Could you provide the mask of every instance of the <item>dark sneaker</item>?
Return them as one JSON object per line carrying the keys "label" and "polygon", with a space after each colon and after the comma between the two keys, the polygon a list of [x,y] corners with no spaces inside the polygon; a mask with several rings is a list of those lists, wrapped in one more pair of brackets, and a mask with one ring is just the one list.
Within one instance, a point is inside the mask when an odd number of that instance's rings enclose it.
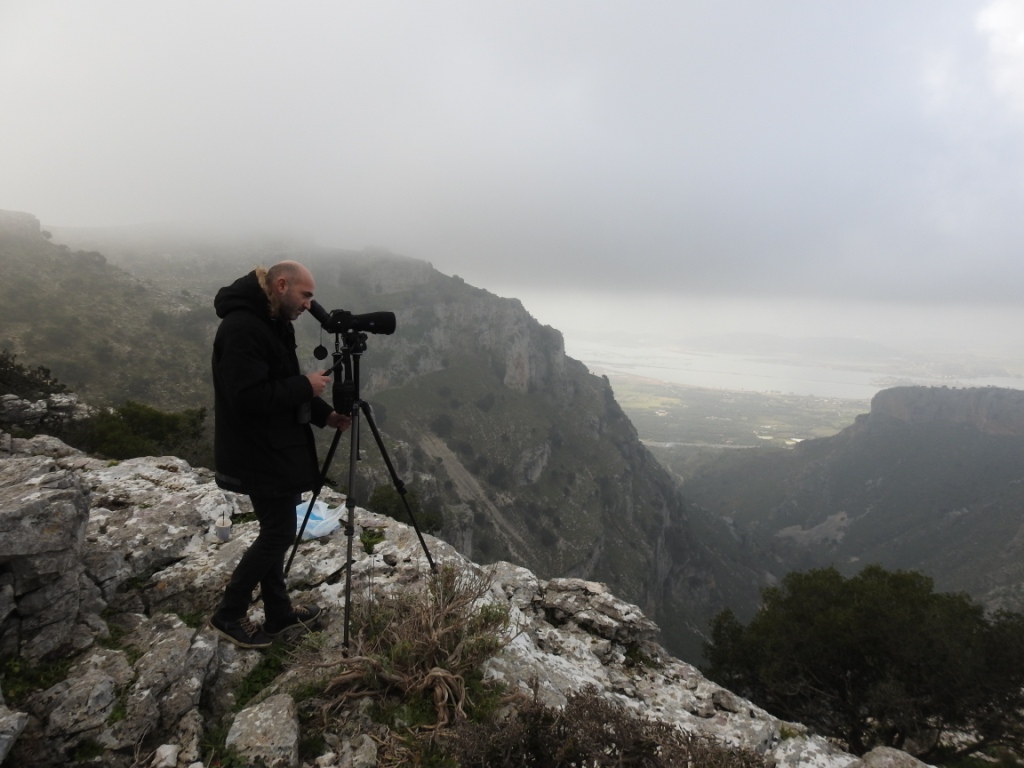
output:
{"label": "dark sneaker", "polygon": [[239,647],[253,649],[261,649],[270,647],[273,642],[272,638],[258,626],[246,617],[236,621],[224,621],[212,616],[209,623],[218,633]]}
{"label": "dark sneaker", "polygon": [[267,621],[264,626],[265,633],[273,638],[293,629],[300,628],[311,630],[316,621],[320,618],[323,612],[319,606],[297,604],[292,606],[291,611],[280,621]]}

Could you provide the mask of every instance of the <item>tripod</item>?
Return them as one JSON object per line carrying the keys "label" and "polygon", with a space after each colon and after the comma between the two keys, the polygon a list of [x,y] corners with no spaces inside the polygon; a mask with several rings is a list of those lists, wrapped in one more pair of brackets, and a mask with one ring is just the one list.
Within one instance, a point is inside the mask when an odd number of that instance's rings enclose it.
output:
{"label": "tripod", "polygon": [[[368,403],[359,398],[359,367],[361,354],[366,350],[366,333],[353,331],[335,334],[335,350],[332,356],[332,366],[326,373],[336,373],[332,389],[334,411],[351,415],[348,490],[345,504],[347,512],[345,531],[347,541],[344,628],[343,644],[348,649],[351,611],[351,572],[353,561],[353,544],[356,501],[353,492],[355,487],[356,463],[358,459],[360,414],[364,416],[387,468],[393,485],[400,497],[433,573],[437,569],[406,497],[405,485],[400,479],[387,452]],[[342,434],[341,430],[336,430],[320,474],[319,480],[311,498],[284,571],[286,575],[290,568],[316,500],[327,481],[327,475]],[[321,345],[320,352],[326,352]]]}

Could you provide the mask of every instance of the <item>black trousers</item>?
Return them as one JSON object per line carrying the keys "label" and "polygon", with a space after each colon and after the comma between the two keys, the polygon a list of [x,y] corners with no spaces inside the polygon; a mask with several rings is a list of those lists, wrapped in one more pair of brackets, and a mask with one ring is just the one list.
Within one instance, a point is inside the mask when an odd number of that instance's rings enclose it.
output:
{"label": "black trousers", "polygon": [[246,616],[256,587],[260,586],[266,620],[277,622],[285,619],[291,608],[284,572],[285,558],[296,537],[296,505],[302,500],[299,495],[282,496],[249,496],[260,526],[258,535],[239,561],[232,574],[217,612],[218,619],[225,621],[237,621]]}

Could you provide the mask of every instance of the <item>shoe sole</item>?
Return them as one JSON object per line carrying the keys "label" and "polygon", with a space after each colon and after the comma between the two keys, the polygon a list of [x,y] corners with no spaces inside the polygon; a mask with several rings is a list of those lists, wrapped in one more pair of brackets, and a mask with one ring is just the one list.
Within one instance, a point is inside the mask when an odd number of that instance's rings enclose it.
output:
{"label": "shoe sole", "polygon": [[246,649],[254,649],[261,650],[271,647],[272,642],[262,643],[245,643],[232,636],[214,625],[211,619],[207,624],[221,636],[238,647]]}

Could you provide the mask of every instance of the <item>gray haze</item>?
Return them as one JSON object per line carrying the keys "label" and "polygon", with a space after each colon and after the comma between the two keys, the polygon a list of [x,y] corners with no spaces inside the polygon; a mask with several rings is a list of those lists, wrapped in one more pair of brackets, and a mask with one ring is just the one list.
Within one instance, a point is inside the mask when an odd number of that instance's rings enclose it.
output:
{"label": "gray haze", "polygon": [[885,333],[899,319],[904,336],[975,331],[1007,337],[1006,321],[1019,324],[1024,208],[1024,4],[1014,0],[774,0],[403,2],[194,2],[0,0],[0,208],[29,211],[51,226],[200,222],[295,232],[327,245],[387,247],[503,295],[519,296],[540,319],[559,326],[670,327],[691,332],[748,327],[802,332]]}

